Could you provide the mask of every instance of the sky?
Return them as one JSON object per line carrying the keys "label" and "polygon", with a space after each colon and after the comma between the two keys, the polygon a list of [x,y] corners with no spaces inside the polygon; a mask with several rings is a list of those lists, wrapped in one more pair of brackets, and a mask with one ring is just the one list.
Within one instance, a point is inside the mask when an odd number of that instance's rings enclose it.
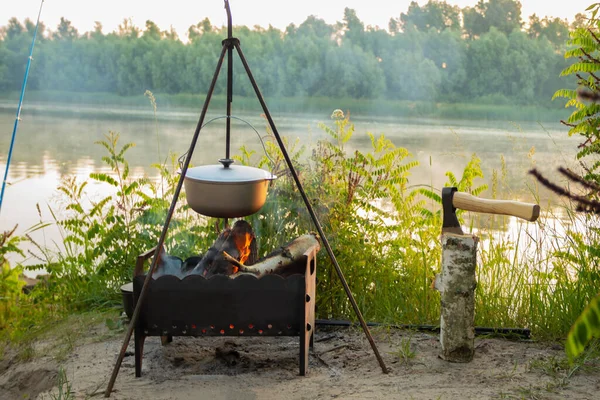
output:
{"label": "sky", "polygon": [[[226,25],[226,16],[223,0],[99,0],[95,1],[83,0],[44,0],[41,19],[48,29],[55,30],[61,17],[65,17],[82,33],[93,30],[95,21],[102,22],[104,34],[114,31],[124,19],[131,19],[134,25],[143,28],[146,20],[153,20],[162,31],[174,27],[182,40],[186,39],[187,29],[207,17],[216,26]],[[251,27],[258,25],[264,27],[271,25],[282,30],[291,23],[300,24],[310,15],[314,15],[331,24],[342,20],[344,7],[355,9],[358,17],[366,24],[386,29],[390,17],[397,17],[408,9],[411,0],[303,0],[299,1],[271,0],[230,0],[233,24]],[[522,0],[522,18],[526,22],[529,16],[535,13],[541,17],[550,16],[573,21],[575,14],[582,12],[596,0]],[[21,22],[28,18],[35,22],[42,0],[0,0],[0,26],[5,26],[10,18],[17,17]],[[476,5],[477,0],[447,0],[447,3],[461,7]],[[420,5],[426,4],[428,0],[417,0]]]}

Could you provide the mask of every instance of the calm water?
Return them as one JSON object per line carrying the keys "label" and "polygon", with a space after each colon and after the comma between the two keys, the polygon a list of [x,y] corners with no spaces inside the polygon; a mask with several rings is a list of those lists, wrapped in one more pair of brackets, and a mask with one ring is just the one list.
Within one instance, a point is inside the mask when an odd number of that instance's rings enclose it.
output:
{"label": "calm water", "polygon": [[[76,108],[52,108],[27,103],[23,109],[12,160],[0,217],[0,230],[4,231],[18,224],[18,232],[22,233],[40,220],[35,205],[40,204],[44,218],[49,218],[48,205],[60,210],[60,198],[55,191],[62,177],[75,175],[83,181],[91,172],[106,171],[101,159],[106,154],[101,147],[93,144],[110,131],[120,132],[122,143],[135,142],[136,146],[128,151],[128,160],[134,174],[155,175],[150,165],[158,161],[157,134],[160,145],[160,159],[164,159],[169,151],[181,156],[189,147],[199,115],[199,110],[158,110],[156,125],[152,109],[117,109],[80,106]],[[500,170],[502,156],[506,159],[508,184],[514,198],[527,199],[527,186],[534,182],[525,174],[534,164],[550,177],[555,177],[557,165],[572,165],[578,140],[567,136],[566,129],[558,124],[523,123],[507,121],[486,121],[380,118],[352,114],[357,131],[347,147],[349,151],[370,149],[370,140],[366,133],[383,134],[396,145],[407,148],[421,164],[410,178],[410,185],[423,184],[441,188],[446,180],[445,171],[452,171],[459,179],[464,167],[475,152],[481,159],[487,183],[494,169]],[[318,139],[327,137],[318,126],[319,121],[331,125],[330,115],[335,106],[319,115],[272,114],[280,135],[306,148],[305,154],[310,154]],[[224,119],[217,119],[202,129],[192,162],[197,165],[214,163],[225,155]],[[15,117],[16,104],[0,104],[0,166],[3,175]],[[258,152],[262,150],[257,134],[247,124],[233,120],[231,149],[234,154],[241,145]],[[249,122],[262,135],[267,135],[266,122],[259,113],[251,114],[233,114]],[[60,241],[57,232],[51,229],[34,235],[39,241]],[[100,197],[108,189],[101,185],[92,185],[88,191],[89,198]],[[206,119],[217,117],[222,114],[211,114]]]}

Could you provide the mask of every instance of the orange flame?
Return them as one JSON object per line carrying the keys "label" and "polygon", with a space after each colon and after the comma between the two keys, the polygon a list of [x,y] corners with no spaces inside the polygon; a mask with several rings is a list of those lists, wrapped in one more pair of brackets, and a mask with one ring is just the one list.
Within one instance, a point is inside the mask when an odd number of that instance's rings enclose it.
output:
{"label": "orange flame", "polygon": [[240,254],[239,262],[243,264],[250,257],[251,251],[250,246],[253,239],[253,235],[246,233],[242,236],[237,236],[235,240],[237,248]]}

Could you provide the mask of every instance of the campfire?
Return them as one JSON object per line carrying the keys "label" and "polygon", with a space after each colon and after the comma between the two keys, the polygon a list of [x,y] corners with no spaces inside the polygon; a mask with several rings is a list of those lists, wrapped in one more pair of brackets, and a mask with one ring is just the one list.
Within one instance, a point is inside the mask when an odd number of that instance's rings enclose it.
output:
{"label": "campfire", "polygon": [[141,376],[144,340],[151,336],[160,336],[163,344],[171,343],[173,336],[300,336],[299,365],[300,374],[305,376],[308,365],[308,348],[312,346],[315,322],[316,255],[320,248],[320,243],[315,234],[304,234],[261,259],[257,257],[256,238],[249,223],[239,219],[231,228],[227,227],[219,235],[211,247],[202,255],[191,257],[184,261],[161,250],[152,278],[147,283],[145,263],[156,253],[154,249],[138,257],[133,280],[133,303],[138,304],[144,285],[148,292],[139,305],[139,315],[134,331],[136,376]]}
{"label": "campfire", "polygon": [[161,250],[153,276],[155,279],[165,275],[174,275],[181,279],[191,275],[198,275],[208,278],[217,275],[224,275],[233,278],[248,274],[257,276],[273,274],[285,277],[295,274],[304,274],[305,261],[303,257],[307,250],[319,244],[316,234],[310,233],[297,238],[263,258],[258,259],[256,239],[250,224],[243,220],[237,220],[232,227],[226,227],[219,235],[211,247],[202,255],[194,256],[185,260],[172,256]]}

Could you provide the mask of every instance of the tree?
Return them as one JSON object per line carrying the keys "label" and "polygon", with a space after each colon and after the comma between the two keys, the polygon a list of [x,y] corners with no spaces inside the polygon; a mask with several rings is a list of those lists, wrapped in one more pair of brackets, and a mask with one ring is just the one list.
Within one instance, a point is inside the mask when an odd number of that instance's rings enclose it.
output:
{"label": "tree", "polygon": [[8,40],[12,39],[20,35],[25,29],[23,25],[19,22],[17,18],[14,17],[9,20],[8,26],[5,28],[6,37]]}
{"label": "tree", "polygon": [[[34,33],[36,28],[36,24],[28,18],[28,19],[25,20],[25,28],[26,32],[32,36],[33,36]],[[45,28],[44,24],[40,22],[40,24],[38,28],[38,33],[42,38],[43,36],[43,32]]]}
{"label": "tree", "polygon": [[486,23],[490,28],[495,27],[500,31],[508,35],[514,30],[520,30],[522,26],[521,11],[521,3],[517,0],[491,0],[483,6],[485,11],[484,14]]}
{"label": "tree", "polygon": [[423,32],[427,32],[431,29],[435,29],[436,31],[440,32],[446,29],[460,29],[460,10],[458,6],[452,6],[444,1],[430,0],[421,8],[415,0],[410,3],[407,13],[401,13],[400,18],[400,24],[404,30],[413,28]]}
{"label": "tree", "polygon": [[129,38],[134,39],[139,37],[140,33],[140,32],[139,28],[135,27],[132,23],[130,19],[124,19],[122,23],[118,26],[117,31],[117,35],[124,38]]}
{"label": "tree", "polygon": [[467,59],[467,42],[463,40],[459,31],[451,30],[445,30],[440,33],[434,32],[430,32],[424,35],[422,42],[422,46],[423,56],[427,59],[431,60],[438,69],[441,79],[437,91],[447,99],[456,99],[465,95],[465,88],[467,80],[467,73],[466,69]]}
{"label": "tree", "polygon": [[[550,18],[538,19],[539,26],[523,35],[507,35],[498,29],[480,29],[479,40],[469,41],[455,25],[456,9],[442,1],[432,0],[420,7],[413,3],[407,22],[419,12],[434,22],[424,22],[422,31],[413,26],[401,31],[398,19],[392,20],[397,29],[391,33],[379,28],[366,27],[353,10],[347,7],[342,23],[330,24],[312,15],[298,25],[289,25],[284,32],[274,28],[235,27],[258,84],[267,96],[330,96],[364,98],[386,97],[391,99],[464,101],[490,93],[498,93],[518,101],[549,97],[562,84],[556,77],[566,64],[547,37],[561,38],[564,25]],[[104,35],[99,21],[93,31],[80,36],[64,18],[59,32],[53,33],[40,43],[30,81],[31,89],[112,92],[124,95],[140,94],[148,89],[158,93],[206,93],[228,28],[215,26],[206,18],[188,29],[189,43],[183,44],[172,30],[162,31],[153,21],[147,21],[142,32],[125,19],[116,31]],[[0,90],[17,90],[21,84],[33,28],[31,21],[20,22],[14,19],[0,29]],[[234,57],[234,95],[255,96],[238,58]],[[473,9],[484,25],[488,3],[480,1]],[[224,94],[224,79],[218,79],[214,94]]]}
{"label": "tree", "polygon": [[438,97],[441,80],[441,75],[438,68],[431,60],[424,58],[422,53],[419,51],[409,49],[405,50],[400,50],[383,59],[382,63],[385,73],[386,81],[387,97],[391,99],[424,100],[432,101]]}
{"label": "tree", "polygon": [[500,94],[506,94],[508,81],[504,78],[505,72],[505,64],[509,62],[508,58],[509,44],[507,36],[495,28],[493,28],[487,33],[483,34],[479,40],[473,41],[468,50],[468,64],[467,74],[470,78],[467,84],[467,93],[471,96],[475,98],[491,93]]}
{"label": "tree", "polygon": [[168,31],[164,31],[160,34],[166,39],[170,41],[180,41],[177,32],[171,25]]}
{"label": "tree", "polygon": [[385,85],[385,79],[378,62],[373,55],[365,52],[359,47],[346,42],[343,46],[333,46],[329,48],[326,54],[324,62],[325,75],[327,78],[327,86],[320,88],[316,95],[333,97],[366,98],[376,98],[382,95]]}
{"label": "tree", "polygon": [[546,16],[543,21],[544,25],[543,35],[557,48],[563,47],[566,41],[569,37],[569,26],[567,20],[562,20],[558,18],[551,19]]}
{"label": "tree", "polygon": [[392,34],[394,35],[400,32],[400,26],[399,21],[393,18],[390,18],[389,22],[388,23],[388,31]]}
{"label": "tree", "polygon": [[146,39],[153,40],[160,40],[162,36],[159,28],[153,21],[149,20],[147,20],[145,25],[146,27],[145,31],[143,33],[142,37]]}
{"label": "tree", "polygon": [[587,24],[587,18],[585,15],[581,13],[577,13],[575,16],[574,20],[571,24],[570,29],[573,30],[585,27]]}
{"label": "tree", "polygon": [[478,37],[489,30],[489,27],[486,22],[484,15],[483,2],[481,1],[473,7],[468,7],[464,8],[462,12],[463,16],[463,25],[465,33],[471,38]]}
{"label": "tree", "polygon": [[357,16],[355,10],[349,8],[345,8],[344,13],[343,24],[342,24],[344,32],[344,41],[349,41],[353,44],[360,46],[363,44],[363,36],[365,28],[364,24]]}
{"label": "tree", "polygon": [[569,26],[567,21],[556,18],[552,18],[546,17],[542,20],[539,19],[536,14],[529,17],[529,25],[527,31],[528,36],[535,39],[544,36],[557,48],[564,46],[565,42],[568,38],[569,32]]}
{"label": "tree", "polygon": [[520,30],[522,26],[521,11],[521,3],[517,0],[490,0],[487,2],[481,0],[473,7],[466,7],[463,11],[463,23],[465,31],[470,38],[479,36],[489,31],[493,26],[507,35],[516,29]]}
{"label": "tree", "polygon": [[535,13],[529,17],[529,25],[527,31],[528,34],[530,38],[537,38],[541,36],[543,31],[543,26],[541,21]]}
{"label": "tree", "polygon": [[89,37],[93,39],[98,40],[102,38],[104,38],[104,36],[103,31],[102,33],[103,28],[102,24],[98,21],[95,21],[94,26],[94,30],[88,34]]}
{"label": "tree", "polygon": [[59,25],[57,26],[57,30],[53,35],[56,39],[60,40],[71,41],[78,38],[79,35],[77,30],[73,27],[71,22],[63,17],[61,17]]}
{"label": "tree", "polygon": [[188,39],[192,42],[200,39],[204,35],[213,32],[213,27],[209,19],[205,18],[200,22],[195,25],[190,26],[187,31]]}
{"label": "tree", "polygon": [[391,42],[390,39],[390,35],[385,30],[381,29],[373,28],[369,26],[364,34],[363,43],[363,50],[372,53],[376,57],[380,59],[386,56],[394,49],[390,47]]}
{"label": "tree", "polygon": [[333,36],[334,31],[333,27],[327,24],[324,20],[311,15],[301,24],[299,26],[296,31],[296,34],[306,36],[313,36],[317,38],[324,38],[329,39]]}

